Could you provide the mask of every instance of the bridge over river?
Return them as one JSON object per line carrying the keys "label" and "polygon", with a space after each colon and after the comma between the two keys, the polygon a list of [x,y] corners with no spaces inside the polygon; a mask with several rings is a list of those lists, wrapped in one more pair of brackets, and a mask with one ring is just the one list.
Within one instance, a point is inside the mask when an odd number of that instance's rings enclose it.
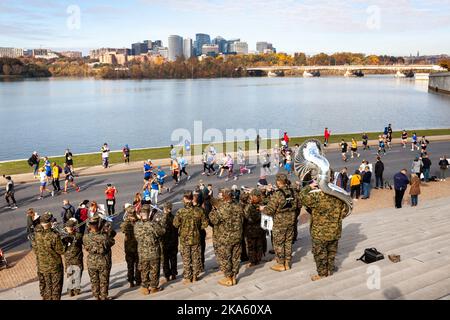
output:
{"label": "bridge over river", "polygon": [[410,71],[408,70],[417,71],[443,71],[447,70],[437,65],[334,65],[336,66],[331,65],[329,66],[270,66],[252,67],[245,69],[248,71],[261,71],[268,72],[293,70],[304,71],[320,71],[325,70],[344,71],[369,70],[382,70],[395,72],[400,71]]}

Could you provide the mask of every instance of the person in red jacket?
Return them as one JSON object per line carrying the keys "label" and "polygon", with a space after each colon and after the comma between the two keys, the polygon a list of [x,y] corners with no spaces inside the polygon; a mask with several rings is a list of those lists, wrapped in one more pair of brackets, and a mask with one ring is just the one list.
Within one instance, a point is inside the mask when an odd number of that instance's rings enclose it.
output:
{"label": "person in red jacket", "polygon": [[286,144],[286,148],[287,147],[289,142],[289,138],[287,134],[287,132],[284,132],[283,140],[284,140]]}
{"label": "person in red jacket", "polygon": [[108,211],[108,215],[114,215],[115,213],[116,194],[118,193],[116,187],[111,185],[113,184],[109,184],[108,183],[107,188],[105,191],[107,206]]}
{"label": "person in red jacket", "polygon": [[324,135],[324,146],[326,147],[328,144],[331,133],[328,129],[329,128],[325,128]]}

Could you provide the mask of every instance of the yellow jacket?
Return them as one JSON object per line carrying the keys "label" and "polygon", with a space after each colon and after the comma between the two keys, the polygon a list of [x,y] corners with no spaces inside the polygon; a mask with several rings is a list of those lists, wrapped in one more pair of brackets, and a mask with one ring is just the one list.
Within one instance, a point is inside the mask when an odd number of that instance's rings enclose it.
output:
{"label": "yellow jacket", "polygon": [[355,174],[351,176],[350,186],[356,186],[361,184],[361,177],[359,174]]}
{"label": "yellow jacket", "polygon": [[54,166],[52,169],[52,174],[53,178],[58,179],[60,174],[59,175],[59,170],[58,166]]}

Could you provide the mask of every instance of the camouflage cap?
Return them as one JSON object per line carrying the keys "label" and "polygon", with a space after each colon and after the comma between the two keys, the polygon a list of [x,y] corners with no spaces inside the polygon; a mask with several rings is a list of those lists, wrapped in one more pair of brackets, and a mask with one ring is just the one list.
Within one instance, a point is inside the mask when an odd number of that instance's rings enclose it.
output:
{"label": "camouflage cap", "polygon": [[223,188],[221,192],[223,197],[231,197],[232,195],[232,193],[230,189],[226,188]]}
{"label": "camouflage cap", "polygon": [[50,223],[53,217],[52,213],[50,212],[45,212],[40,218],[40,222],[43,223]]}
{"label": "camouflage cap", "polygon": [[172,210],[171,209],[173,208],[173,204],[172,203],[168,201],[168,203],[167,201],[164,205],[164,209]]}
{"label": "camouflage cap", "polygon": [[151,210],[150,205],[146,204],[144,204],[141,209],[141,213],[148,213],[146,214],[150,213]]}
{"label": "camouflage cap", "polygon": [[261,196],[262,194],[260,190],[258,189],[253,189],[250,194],[253,196]]}
{"label": "camouflage cap", "polygon": [[287,183],[288,179],[287,175],[282,173],[276,175],[276,180],[279,181]]}
{"label": "camouflage cap", "polygon": [[66,222],[65,227],[75,227],[77,224],[77,220],[72,218],[71,218]]}
{"label": "camouflage cap", "polygon": [[98,224],[100,220],[100,217],[97,215],[92,216],[89,220],[89,224]]}

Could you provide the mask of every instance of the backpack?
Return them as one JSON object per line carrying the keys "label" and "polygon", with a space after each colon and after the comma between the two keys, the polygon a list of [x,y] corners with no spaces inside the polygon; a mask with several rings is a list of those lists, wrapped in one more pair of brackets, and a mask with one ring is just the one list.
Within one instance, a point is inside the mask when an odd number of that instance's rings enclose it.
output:
{"label": "backpack", "polygon": [[88,217],[88,209],[86,208],[80,208],[79,211],[79,220],[82,220],[79,222],[84,222]]}
{"label": "backpack", "polygon": [[58,172],[60,175],[63,171],[62,167],[58,165],[57,168],[58,166]]}
{"label": "backpack", "polygon": [[365,249],[363,254],[359,259],[355,259],[358,261],[362,261],[367,264],[371,263],[384,259],[384,255],[381,253],[375,248],[368,248],[366,249]]}
{"label": "backpack", "polygon": [[35,163],[35,162],[33,158],[34,157],[30,157],[27,161],[28,164],[31,168]]}
{"label": "backpack", "polygon": [[64,223],[66,223],[69,219],[73,217],[73,211],[71,209],[74,207],[70,207],[66,208],[62,208],[65,210],[63,215],[62,218]]}

